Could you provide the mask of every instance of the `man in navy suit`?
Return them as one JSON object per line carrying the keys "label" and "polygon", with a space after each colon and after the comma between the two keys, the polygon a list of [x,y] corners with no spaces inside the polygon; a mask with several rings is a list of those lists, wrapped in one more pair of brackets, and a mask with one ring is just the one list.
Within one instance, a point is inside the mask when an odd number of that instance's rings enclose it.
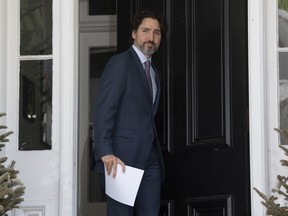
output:
{"label": "man in navy suit", "polygon": [[155,126],[154,117],[156,113],[159,101],[160,93],[160,83],[157,70],[151,61],[151,57],[157,50],[160,44],[162,38],[166,30],[162,17],[149,11],[143,11],[136,15],[131,23],[131,35],[133,43],[128,50],[112,57],[108,62],[103,71],[99,88],[97,93],[95,110],[94,111],[94,133],[96,166],[103,171],[106,169],[108,173],[116,177],[117,173],[117,164],[121,164],[122,170],[119,171],[125,172],[125,165],[143,169],[144,173],[136,199],[134,207],[125,205],[107,197],[107,216],[158,216],[160,207],[160,195],[161,181],[164,176],[164,165],[160,147]]}

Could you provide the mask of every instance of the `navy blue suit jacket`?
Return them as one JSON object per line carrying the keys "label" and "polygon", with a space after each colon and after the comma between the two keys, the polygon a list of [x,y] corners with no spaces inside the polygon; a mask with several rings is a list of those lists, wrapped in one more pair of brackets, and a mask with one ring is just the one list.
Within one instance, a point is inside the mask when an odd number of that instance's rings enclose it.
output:
{"label": "navy blue suit jacket", "polygon": [[157,69],[152,65],[156,75],[156,82],[158,90],[154,104],[149,89],[142,63],[134,50],[131,46],[127,51],[116,55],[111,58],[106,65],[102,74],[99,89],[98,87],[94,115],[94,150],[96,162],[96,168],[104,171],[101,157],[105,155],[112,154],[119,158],[127,165],[139,168],[144,169],[150,153],[152,145],[155,140],[160,159],[163,178],[164,174],[164,169],[163,160],[155,126],[154,119],[158,106],[160,94],[160,84]]}

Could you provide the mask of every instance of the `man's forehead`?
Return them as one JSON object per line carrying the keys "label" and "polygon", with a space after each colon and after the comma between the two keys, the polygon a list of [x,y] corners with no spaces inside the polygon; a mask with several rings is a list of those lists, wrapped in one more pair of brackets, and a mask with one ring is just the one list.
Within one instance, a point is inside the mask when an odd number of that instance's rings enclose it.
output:
{"label": "man's forehead", "polygon": [[141,29],[148,29],[159,30],[160,32],[160,24],[158,20],[156,19],[148,18],[144,18],[141,23],[139,27]]}
{"label": "man's forehead", "polygon": [[157,19],[149,18],[144,18],[141,23],[140,25],[146,24],[155,25],[159,25],[160,27],[160,24],[158,20]]}

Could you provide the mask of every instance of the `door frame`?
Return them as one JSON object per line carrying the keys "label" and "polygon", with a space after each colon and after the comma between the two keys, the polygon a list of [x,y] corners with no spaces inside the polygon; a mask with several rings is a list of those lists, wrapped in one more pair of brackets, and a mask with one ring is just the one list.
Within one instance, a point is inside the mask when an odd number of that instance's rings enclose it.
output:
{"label": "door frame", "polygon": [[82,200],[77,200],[78,206],[82,209],[77,213],[85,215],[86,214],[82,212],[95,212],[96,208],[98,215],[105,215],[106,209],[106,203],[102,202],[89,202],[88,195],[89,186],[87,182],[88,182],[88,174],[89,170],[87,169],[90,165],[88,160],[89,156],[89,139],[88,135],[90,120],[89,122],[90,108],[90,83],[84,83],[88,81],[90,77],[89,70],[89,52],[90,48],[101,48],[105,47],[108,49],[116,46],[117,37],[116,32],[112,33],[104,32],[80,32],[79,37],[79,69],[81,72],[81,77],[79,77],[79,87],[82,89],[79,89],[79,118],[78,125],[79,123],[78,138],[78,169],[82,169],[78,171],[78,183],[77,198]]}
{"label": "door frame", "polygon": [[78,147],[78,93],[79,91],[78,86],[79,68],[78,70],[79,58],[78,60],[79,52],[79,0],[61,0],[60,3],[60,48],[60,56],[54,58],[60,60],[61,82],[61,106],[60,126],[61,136],[60,175],[60,192],[59,215],[64,216],[66,215],[77,216],[77,168],[78,161],[77,160],[78,156],[77,151]]}
{"label": "door frame", "polygon": [[[79,50],[78,45],[78,21],[78,10],[79,4],[78,0],[62,0],[60,3],[60,21],[59,19],[60,45],[61,51],[59,56],[55,57],[60,65],[61,69],[61,114],[60,118],[61,142],[61,152],[60,171],[61,175],[60,186],[60,194],[59,215],[70,215],[77,216],[77,186],[77,150],[78,112],[78,54]],[[247,0],[248,18],[248,27],[249,95],[250,151],[251,201],[251,216],[265,215],[265,209],[261,203],[261,199],[254,191],[252,187],[256,187],[263,192],[267,192],[268,188],[268,179],[266,171],[267,163],[267,145],[268,139],[266,135],[267,117],[267,110],[263,107],[267,106],[265,90],[267,78],[265,72],[265,41],[264,37],[265,33],[265,5],[263,0]],[[0,108],[5,108],[7,95],[6,86],[5,63],[5,46],[0,52],[0,70],[1,68],[0,77],[1,91]],[[0,37],[0,44],[6,44],[5,30],[6,16],[5,9],[7,0],[0,0],[0,28],[1,32]]]}
{"label": "door frame", "polygon": [[[250,152],[251,208],[251,216],[265,215],[265,209],[261,203],[261,199],[252,188],[256,187],[263,192],[267,192],[268,186],[268,179],[266,171],[267,163],[267,123],[267,111],[265,108],[267,104],[265,90],[267,78],[265,71],[265,51],[264,53],[265,43],[265,4],[264,0],[247,0],[248,20],[248,33],[249,89],[249,108]],[[78,46],[77,42],[78,34],[78,4],[77,0],[69,2],[69,0],[63,0],[61,5],[65,5],[65,8],[61,7],[61,16],[63,19],[62,27],[66,26],[66,30],[62,28],[61,33],[62,42],[61,47],[62,48],[72,55],[69,56],[62,55],[61,57],[68,61],[62,65],[64,70],[71,69],[73,71],[74,83],[72,79],[68,85],[76,96],[78,91],[77,87],[78,79]],[[66,151],[62,151],[62,156],[63,168],[68,168],[68,170],[60,169],[70,175],[62,181],[67,184],[66,188],[62,183],[61,194],[67,193],[67,189],[73,189],[73,192],[70,192],[67,201],[65,196],[62,196],[61,203],[67,203],[67,211],[62,207],[62,215],[76,215],[77,209],[76,201],[77,193],[75,186],[75,178],[76,173],[73,164],[77,164],[77,154],[75,151],[76,138],[77,124],[77,98],[70,94],[65,96],[70,96],[69,103],[74,104],[74,108],[71,107],[63,120],[72,121],[75,125],[68,130],[74,135],[74,139],[67,137],[62,143],[72,142],[74,144],[67,147]],[[67,36],[70,36],[68,41],[65,41]],[[69,19],[73,21],[71,26]]]}
{"label": "door frame", "polygon": [[267,97],[266,92],[267,80],[267,76],[265,72],[265,58],[266,60],[265,51],[265,0],[248,0],[247,8],[248,12],[248,54],[249,96],[249,121],[250,153],[250,176],[251,186],[250,190],[251,202],[251,216],[264,215],[266,214],[266,210],[262,204],[260,196],[252,189],[255,187],[266,194],[268,190],[268,178],[266,168],[268,167],[267,158],[267,147],[268,143],[267,130]]}

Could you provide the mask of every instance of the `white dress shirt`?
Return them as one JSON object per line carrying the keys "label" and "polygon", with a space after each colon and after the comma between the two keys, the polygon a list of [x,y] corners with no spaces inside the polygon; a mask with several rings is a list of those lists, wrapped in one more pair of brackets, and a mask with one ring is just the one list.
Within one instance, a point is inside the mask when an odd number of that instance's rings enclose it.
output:
{"label": "white dress shirt", "polygon": [[[150,75],[152,83],[153,97],[153,103],[155,102],[156,94],[158,89],[157,88],[155,74],[155,72],[152,66],[150,68]],[[142,64],[144,69],[145,69],[145,62],[148,60],[150,61],[151,63],[151,57],[148,59],[147,58],[135,45],[132,45],[133,48],[137,54]]]}

